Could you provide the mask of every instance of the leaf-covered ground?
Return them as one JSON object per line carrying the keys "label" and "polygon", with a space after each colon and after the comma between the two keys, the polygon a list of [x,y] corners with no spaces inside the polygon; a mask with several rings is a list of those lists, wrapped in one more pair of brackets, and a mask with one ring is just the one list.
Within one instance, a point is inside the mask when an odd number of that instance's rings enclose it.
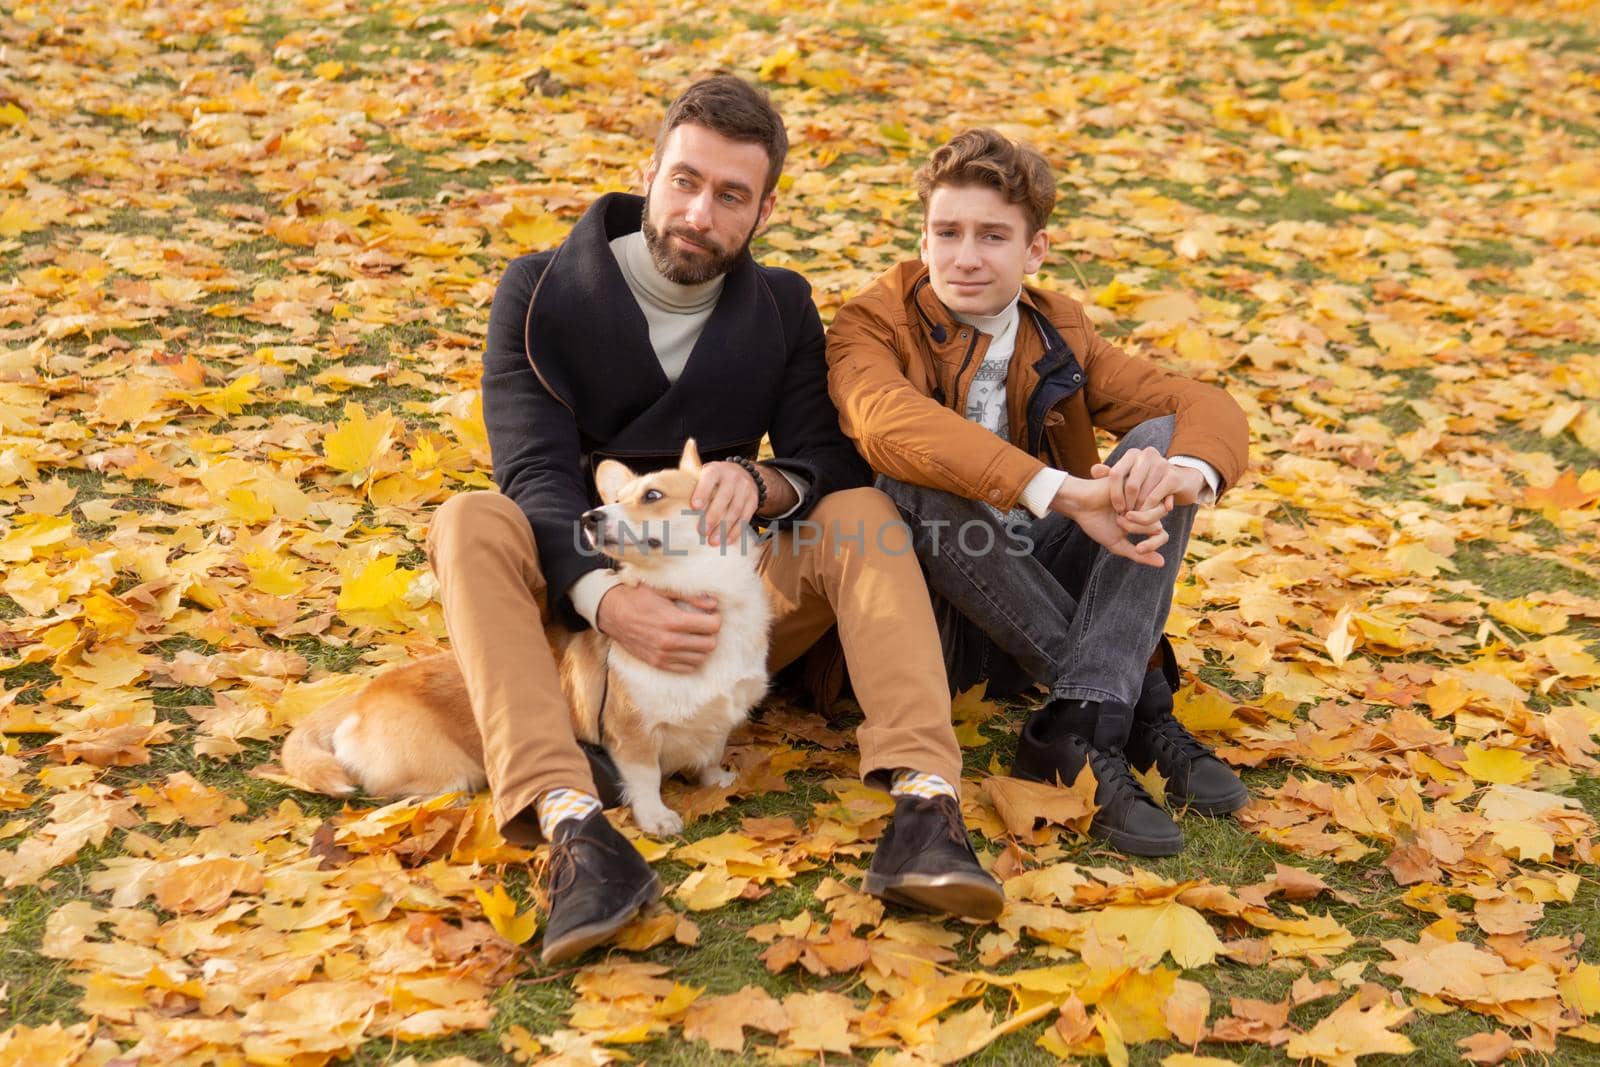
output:
{"label": "leaf-covered ground", "polygon": [[[373,0],[74,1],[0,9],[0,970],[0,1064],[121,1064],[610,1061],[1040,1062],[1104,1055],[1115,1063],[1445,1062],[1596,1058],[1600,681],[1600,43],[1589,4],[852,3],[411,5]],[[489,484],[476,380],[489,300],[507,259],[556,242],[597,192],[633,186],[665,100],[694,76],[721,69],[772,87],[795,141],[774,222],[757,255],[807,273],[825,317],[877,271],[915,249],[911,169],[951,131],[982,122],[1035,141],[1059,169],[1061,197],[1044,284],[1075,294],[1120,344],[1229,388],[1251,415],[1254,472],[1201,520],[1169,631],[1195,676],[1180,713],[1243,772],[1257,799],[1237,822],[1185,818],[1185,854],[1137,864],[1085,842],[1071,798],[1039,804],[984,779],[1007,765],[1021,713],[968,695],[955,708],[970,761],[964,806],[1011,899],[997,923],[933,922],[883,911],[858,885],[887,806],[854,784],[853,708],[825,722],[780,699],[735,744],[736,788],[668,794],[697,816],[683,839],[640,842],[672,889],[615,953],[551,974],[533,960],[543,861],[497,839],[481,799],[341,806],[275,778],[276,743],[296,717],[393,663],[439,647],[444,633],[421,547],[432,508],[452,493]]]}

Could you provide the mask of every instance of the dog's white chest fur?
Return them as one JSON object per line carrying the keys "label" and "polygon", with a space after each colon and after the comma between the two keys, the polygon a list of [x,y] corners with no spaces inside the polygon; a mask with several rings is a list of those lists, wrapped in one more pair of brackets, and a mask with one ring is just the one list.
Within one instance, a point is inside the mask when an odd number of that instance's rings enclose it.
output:
{"label": "dog's white chest fur", "polygon": [[649,756],[622,741],[612,753],[637,824],[650,833],[677,833],[683,820],[660,801],[659,784],[663,777],[682,771],[694,772],[701,784],[727,786],[735,777],[720,766],[727,738],[762,698],[768,686],[767,660],[772,609],[752,559],[711,557],[673,562],[670,576],[653,575],[651,585],[716,597],[721,623],[715,646],[698,670],[685,675],[653,667],[614,643],[610,651],[611,682],[626,691],[633,712],[650,741],[637,747],[653,751]]}
{"label": "dog's white chest fur", "polygon": [[704,579],[697,589],[717,597],[721,622],[716,645],[699,670],[687,675],[664,671],[638,660],[619,646],[612,647],[611,666],[616,678],[632,692],[640,716],[662,732],[661,771],[665,775],[703,764],[708,741],[719,745],[763,697],[769,680],[766,665],[772,612],[761,582],[753,569],[723,562],[714,579]]}

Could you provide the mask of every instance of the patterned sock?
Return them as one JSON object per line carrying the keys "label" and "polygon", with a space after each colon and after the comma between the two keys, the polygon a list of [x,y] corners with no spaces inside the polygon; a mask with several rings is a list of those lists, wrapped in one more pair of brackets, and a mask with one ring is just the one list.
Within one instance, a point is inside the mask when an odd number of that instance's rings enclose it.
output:
{"label": "patterned sock", "polygon": [[956,792],[950,784],[938,775],[906,769],[899,769],[893,772],[890,791],[891,795],[896,797],[911,796],[931,799],[940,796],[956,797]]}
{"label": "patterned sock", "polygon": [[546,840],[552,840],[555,829],[561,822],[574,817],[581,818],[603,808],[598,799],[589,793],[569,788],[559,788],[546,791],[534,801],[541,833]]}

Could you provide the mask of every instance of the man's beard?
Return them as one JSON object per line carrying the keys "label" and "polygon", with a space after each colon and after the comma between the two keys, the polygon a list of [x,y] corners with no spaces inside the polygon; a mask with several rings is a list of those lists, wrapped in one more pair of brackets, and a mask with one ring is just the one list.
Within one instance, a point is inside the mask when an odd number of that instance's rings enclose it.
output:
{"label": "man's beard", "polygon": [[[746,253],[755,232],[754,224],[738,248],[731,251],[724,249],[705,236],[686,230],[669,228],[664,232],[656,228],[650,218],[650,204],[647,196],[644,207],[642,229],[648,251],[658,271],[671,282],[681,285],[699,285],[710,281],[728,272]],[[698,244],[705,250],[705,254],[691,258],[674,252],[667,242],[667,237],[675,233]]]}

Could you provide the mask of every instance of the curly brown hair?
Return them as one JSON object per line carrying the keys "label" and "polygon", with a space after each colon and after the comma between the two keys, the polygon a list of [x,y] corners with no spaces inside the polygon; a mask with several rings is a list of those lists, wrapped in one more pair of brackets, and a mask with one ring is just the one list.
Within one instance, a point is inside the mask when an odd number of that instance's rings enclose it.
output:
{"label": "curly brown hair", "polygon": [[935,151],[915,175],[915,185],[925,213],[932,193],[939,186],[980,186],[995,189],[1008,202],[1022,207],[1029,224],[1029,238],[1047,225],[1056,199],[1055,182],[1049,165],[1038,150],[1023,142],[1013,141],[989,128],[972,128],[959,133]]}

